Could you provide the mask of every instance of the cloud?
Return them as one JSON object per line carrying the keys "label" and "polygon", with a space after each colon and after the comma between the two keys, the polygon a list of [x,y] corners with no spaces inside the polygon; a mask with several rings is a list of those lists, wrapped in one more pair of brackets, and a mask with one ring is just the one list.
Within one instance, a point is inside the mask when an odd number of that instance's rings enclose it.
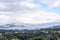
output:
{"label": "cloud", "polygon": [[4,15],[0,15],[0,25],[3,24],[11,23],[12,22],[12,18],[10,16]]}
{"label": "cloud", "polygon": [[[8,0],[10,1],[6,0],[2,0],[4,1],[0,0],[0,2],[2,6],[0,8],[2,7],[4,9],[0,9],[2,11],[19,11],[26,8],[26,9],[29,8],[27,9],[31,8],[29,9],[34,8],[38,8],[42,5],[40,4],[32,2],[37,0]],[[56,7],[60,5],[60,0],[39,0],[40,2],[41,3],[46,5],[50,8]]]}
{"label": "cloud", "polygon": [[[0,8],[3,8],[1,9],[0,10],[0,14],[2,14],[2,17],[0,19],[4,19],[2,20],[1,21],[2,24],[4,20],[4,23],[9,22],[13,19],[14,21],[18,22],[29,23],[30,24],[41,23],[54,22],[60,20],[60,14],[56,14],[56,13],[49,12],[42,10],[41,9],[40,4],[34,3],[33,1],[35,0],[2,0],[4,1],[0,0],[0,3],[1,7]],[[60,5],[60,1],[58,0],[40,0],[40,3],[45,4],[49,7],[54,8],[52,7],[56,7]],[[6,20],[7,20],[7,21],[6,22]]]}
{"label": "cloud", "polygon": [[49,7],[51,7],[51,8],[60,6],[60,0],[40,0],[41,3],[45,4]]}
{"label": "cloud", "polygon": [[[29,9],[34,8],[38,8],[39,4],[36,4],[32,2],[35,0],[8,0],[10,1],[6,0],[4,0],[0,2],[2,3],[7,7],[3,9],[0,9],[0,11],[11,11],[11,12],[15,11],[19,11],[23,9]],[[4,6],[3,5],[3,7],[4,7]]]}
{"label": "cloud", "polygon": [[60,0],[57,0],[55,4],[53,6],[55,7],[60,6]]}
{"label": "cloud", "polygon": [[22,1],[24,2],[20,2],[20,6],[22,6],[30,8],[34,8],[38,7],[38,4],[37,4],[26,2]]}
{"label": "cloud", "polygon": [[37,24],[41,23],[39,24],[44,23],[55,22],[59,20],[60,20],[60,15],[50,12],[47,12],[39,10],[31,11],[32,10],[28,11],[24,14],[20,16],[19,17],[19,13],[16,17],[15,15],[15,19],[17,22],[21,22],[31,24]]}
{"label": "cloud", "polygon": [[0,15],[4,15],[13,16],[14,14],[14,12],[2,11],[0,11]]}
{"label": "cloud", "polygon": [[4,9],[8,7],[4,4],[5,3],[0,2],[0,9]]}

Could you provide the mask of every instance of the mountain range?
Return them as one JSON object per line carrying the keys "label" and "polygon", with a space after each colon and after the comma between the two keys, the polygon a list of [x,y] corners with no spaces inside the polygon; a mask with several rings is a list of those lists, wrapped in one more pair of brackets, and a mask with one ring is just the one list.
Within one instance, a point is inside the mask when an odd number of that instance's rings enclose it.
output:
{"label": "mountain range", "polygon": [[12,23],[8,24],[0,25],[0,29],[10,30],[11,29],[15,30],[16,29],[21,30],[25,29],[32,30],[45,28],[60,28],[60,22],[51,22],[53,23],[49,23],[39,24],[31,24],[19,23]]}

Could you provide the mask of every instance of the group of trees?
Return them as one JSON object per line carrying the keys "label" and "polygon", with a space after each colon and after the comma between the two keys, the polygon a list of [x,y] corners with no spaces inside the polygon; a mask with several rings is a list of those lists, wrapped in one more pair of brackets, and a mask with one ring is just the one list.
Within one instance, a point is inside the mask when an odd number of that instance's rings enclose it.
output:
{"label": "group of trees", "polygon": [[54,32],[53,30],[51,33],[51,30],[46,30],[48,31],[47,34],[45,30],[43,31],[41,31],[37,30],[39,31],[35,31],[25,32],[17,33],[11,34],[7,34],[6,36],[8,40],[14,40],[12,39],[17,40],[60,40],[60,33],[56,31]]}
{"label": "group of trees", "polygon": [[[50,29],[43,29],[37,30],[39,29],[35,30],[25,30],[17,31],[19,30],[13,31],[12,30],[10,31],[6,30],[8,31],[3,31],[4,33],[2,34],[5,34],[5,38],[6,36],[7,40],[60,40],[60,29],[58,28],[59,29],[53,28],[55,29],[48,28]],[[6,34],[5,33],[6,33],[8,33]]]}

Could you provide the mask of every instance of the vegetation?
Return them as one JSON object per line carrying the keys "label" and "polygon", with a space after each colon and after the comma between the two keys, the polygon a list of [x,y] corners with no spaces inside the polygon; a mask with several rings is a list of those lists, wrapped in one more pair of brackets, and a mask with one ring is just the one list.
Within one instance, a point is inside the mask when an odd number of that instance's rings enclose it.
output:
{"label": "vegetation", "polygon": [[[17,32],[5,32],[5,33],[7,40],[60,40],[60,31],[58,27],[58,29],[54,29],[48,28],[50,29],[46,29],[34,30],[22,30],[19,32],[15,31]],[[6,35],[6,33],[7,33],[7,34]]]}

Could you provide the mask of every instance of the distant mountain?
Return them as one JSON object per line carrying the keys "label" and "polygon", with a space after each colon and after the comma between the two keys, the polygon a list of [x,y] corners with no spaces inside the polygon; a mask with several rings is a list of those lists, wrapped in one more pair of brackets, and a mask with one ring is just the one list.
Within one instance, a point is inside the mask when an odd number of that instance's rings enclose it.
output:
{"label": "distant mountain", "polygon": [[32,30],[44,28],[60,28],[60,22],[52,22],[54,23],[50,23],[38,24],[30,24],[18,23],[12,23],[8,24],[0,25],[0,29],[4,29],[9,30],[11,29],[16,30],[16,29],[21,30],[25,29]]}

